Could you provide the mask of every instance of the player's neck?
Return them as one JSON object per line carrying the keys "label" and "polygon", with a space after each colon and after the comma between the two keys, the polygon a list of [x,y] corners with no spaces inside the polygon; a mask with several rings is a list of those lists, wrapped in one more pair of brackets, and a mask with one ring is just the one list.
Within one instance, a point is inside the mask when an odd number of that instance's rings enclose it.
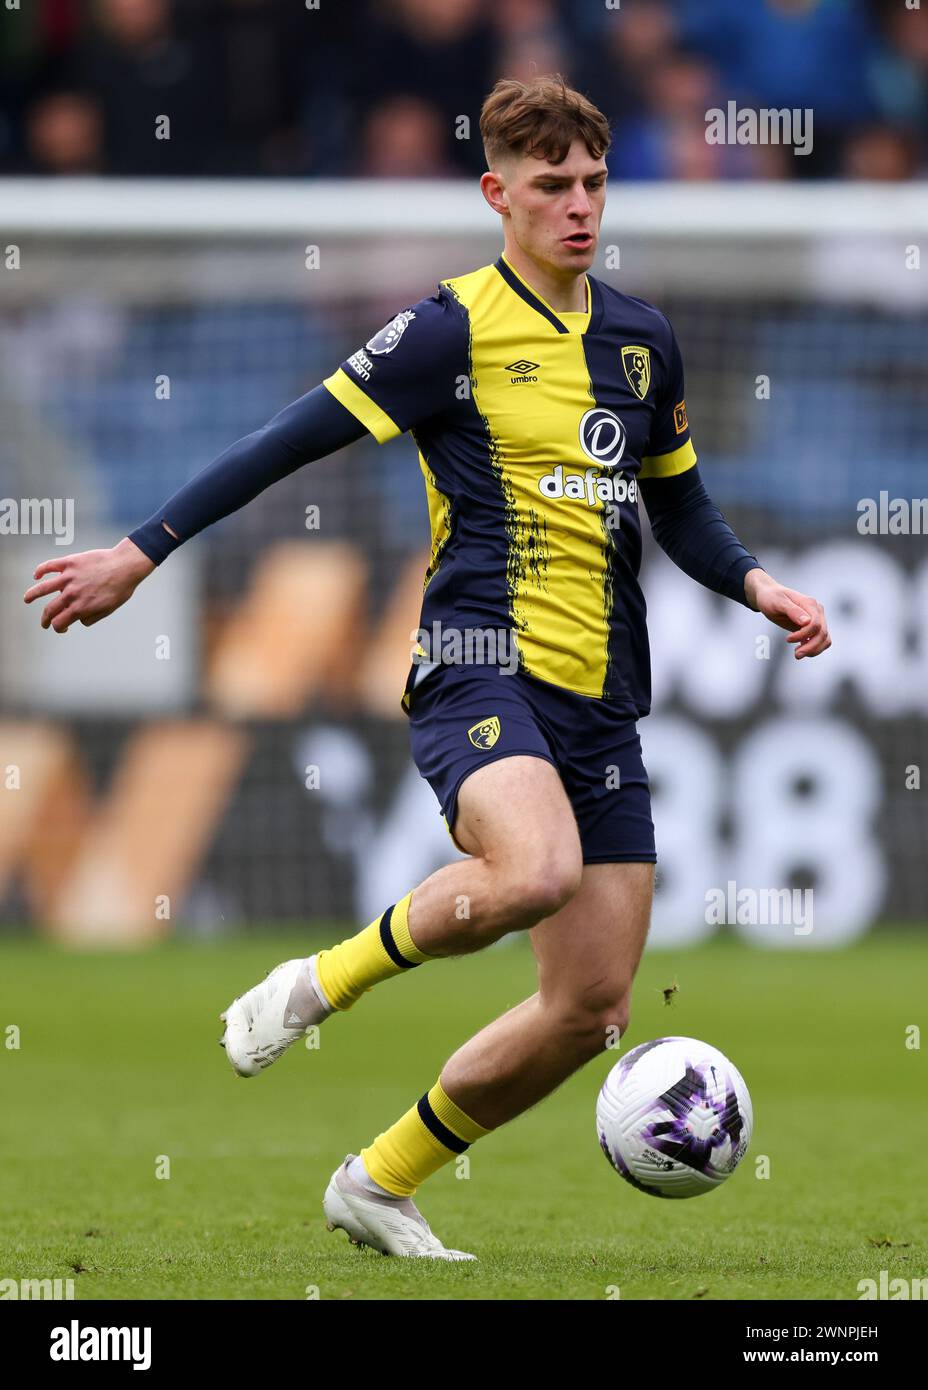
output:
{"label": "player's neck", "polygon": [[585,312],[587,308],[586,275],[583,271],[566,275],[555,275],[530,257],[517,244],[505,246],[503,254],[506,260],[521,278],[556,312]]}

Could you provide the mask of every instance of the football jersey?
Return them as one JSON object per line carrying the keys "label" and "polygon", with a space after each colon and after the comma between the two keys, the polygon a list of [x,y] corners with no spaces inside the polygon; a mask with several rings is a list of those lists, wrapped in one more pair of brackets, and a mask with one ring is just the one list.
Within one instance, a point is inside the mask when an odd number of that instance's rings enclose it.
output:
{"label": "football jersey", "polygon": [[612,701],[636,718],[650,707],[650,667],[645,604],[639,583],[641,535],[637,503],[638,478],[680,474],[697,463],[688,428],[680,353],[669,320],[654,307],[587,275],[585,312],[556,312],[500,257],[495,263],[440,283],[437,294],[405,309],[324,381],[324,385],[381,443],[409,430],[416,443],[427,494],[432,539],[420,623],[425,632],[506,631],[514,637],[520,670],[581,695]]}

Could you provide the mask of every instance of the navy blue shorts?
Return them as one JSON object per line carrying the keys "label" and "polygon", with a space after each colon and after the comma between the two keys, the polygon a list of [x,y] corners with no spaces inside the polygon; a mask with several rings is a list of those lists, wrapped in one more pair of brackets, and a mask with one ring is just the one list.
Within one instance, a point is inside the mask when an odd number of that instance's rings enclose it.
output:
{"label": "navy blue shorts", "polygon": [[520,672],[504,674],[494,665],[442,665],[426,676],[408,697],[412,753],[417,768],[435,792],[448,827],[453,833],[458,793],[465,778],[478,768],[510,755],[534,755],[549,761],[558,770],[578,823],[584,863],[656,860],[648,778],[644,767],[636,721],[602,700],[581,695]]}

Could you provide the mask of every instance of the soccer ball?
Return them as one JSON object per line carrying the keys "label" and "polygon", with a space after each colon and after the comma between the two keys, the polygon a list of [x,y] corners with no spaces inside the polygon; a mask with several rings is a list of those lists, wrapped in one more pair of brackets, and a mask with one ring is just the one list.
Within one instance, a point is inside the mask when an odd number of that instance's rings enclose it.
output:
{"label": "soccer ball", "polygon": [[667,1037],[643,1043],[624,1056],[608,1073],[596,1103],[597,1132],[602,1150],[615,1170],[637,1189],[659,1197],[689,1197],[716,1189],[735,1169],[748,1148],[754,1123],[750,1094],[740,1073],[720,1051],[701,1041],[685,1037]]}

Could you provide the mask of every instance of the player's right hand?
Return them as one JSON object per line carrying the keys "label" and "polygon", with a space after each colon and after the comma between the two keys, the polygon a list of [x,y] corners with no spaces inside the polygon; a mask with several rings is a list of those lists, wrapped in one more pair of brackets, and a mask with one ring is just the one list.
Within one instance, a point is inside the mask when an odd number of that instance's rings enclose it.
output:
{"label": "player's right hand", "polygon": [[63,634],[77,620],[87,627],[109,615],[128,600],[141,580],[154,570],[155,565],[128,537],[109,549],[98,549],[44,561],[34,571],[35,584],[24,594],[26,604],[50,594],[58,595],[42,611],[41,626]]}

